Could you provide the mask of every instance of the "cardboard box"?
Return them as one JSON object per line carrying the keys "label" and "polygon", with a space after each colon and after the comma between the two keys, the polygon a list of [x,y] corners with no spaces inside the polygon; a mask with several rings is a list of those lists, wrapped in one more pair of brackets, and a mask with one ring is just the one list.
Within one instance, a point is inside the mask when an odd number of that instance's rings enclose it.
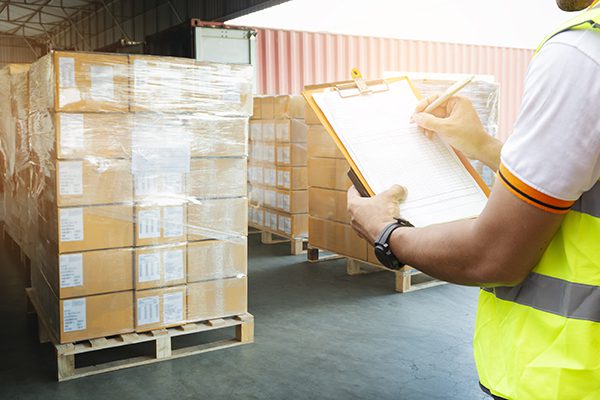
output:
{"label": "cardboard box", "polygon": [[257,163],[275,164],[276,160],[276,147],[275,143],[267,142],[261,142],[255,141],[249,143],[249,158],[252,162]]}
{"label": "cardboard box", "polygon": [[259,206],[250,205],[248,209],[248,221],[249,225],[260,229],[264,227],[264,209]]}
{"label": "cardboard box", "polygon": [[65,112],[127,112],[129,108],[129,72],[128,59],[127,55],[58,51],[54,51],[32,64],[30,72],[30,97],[31,107],[34,112],[60,111]]}
{"label": "cardboard box", "polygon": [[308,237],[308,214],[290,214],[278,212],[277,217],[277,231],[280,232],[286,236],[296,238]]}
{"label": "cardboard box", "polygon": [[272,120],[261,120],[257,122],[260,126],[260,141],[267,142],[276,142],[276,122],[278,121]]}
{"label": "cardboard box", "polygon": [[180,287],[162,288],[158,289],[140,290],[135,290],[135,328],[136,332],[143,332],[161,328],[165,328],[182,325],[186,320],[186,304],[187,300],[186,291],[186,286],[178,286]]}
{"label": "cardboard box", "polygon": [[307,167],[277,167],[277,188],[281,189],[290,190],[306,190],[308,187],[308,172]]}
{"label": "cardboard box", "polygon": [[321,123],[316,114],[309,105],[305,102],[304,113],[304,119],[306,124],[311,125],[321,125]]}
{"label": "cardboard box", "polygon": [[175,286],[185,284],[186,280],[187,262],[187,249],[185,244],[179,244],[177,245],[171,245],[159,246],[136,248],[134,252],[134,275],[135,289],[139,290],[171,286]]}
{"label": "cardboard box", "polygon": [[[249,127],[248,118],[242,117],[223,117],[197,114],[184,116],[185,126],[186,131],[191,135],[190,150],[191,157],[246,157],[248,150],[248,137]],[[160,117],[165,115],[158,114]]]}
{"label": "cardboard box", "polygon": [[85,251],[129,247],[133,247],[133,207],[129,205],[110,205],[58,208],[53,204],[40,199],[39,218],[39,228],[41,237],[57,247],[59,254]]}
{"label": "cardboard box", "polygon": [[307,136],[308,150],[307,150],[310,157],[319,158],[331,158],[344,159],[344,157],[333,140],[322,125],[309,125]]}
{"label": "cardboard box", "polygon": [[133,199],[137,202],[155,202],[161,199],[178,199],[182,201],[187,198],[187,183],[186,174],[175,172],[172,173],[151,172],[147,173],[136,173],[133,177],[133,184],[134,188]]}
{"label": "cardboard box", "polygon": [[129,160],[115,160],[87,158],[82,160],[56,161],[48,179],[48,188],[53,188],[56,194],[57,205],[61,207],[70,206],[107,204],[114,203],[132,203],[133,185],[131,171],[131,164]]}
{"label": "cardboard box", "polygon": [[310,187],[316,187],[346,191],[352,186],[352,184],[347,174],[350,168],[348,163],[344,160],[323,158],[309,158],[308,163],[308,180]]}
{"label": "cardboard box", "polygon": [[233,236],[247,236],[247,210],[248,206],[246,198],[236,198],[234,199],[225,199],[203,200],[198,203],[190,203],[188,206],[188,241],[195,241],[209,239],[221,239]]}
{"label": "cardboard box", "polygon": [[38,317],[43,318],[52,336],[61,344],[115,335],[129,333],[134,331],[133,291],[128,291],[69,299],[59,300],[52,291],[45,278],[37,266],[32,266],[32,290],[41,308]]}
{"label": "cardboard box", "polygon": [[304,119],[304,111],[305,101],[303,97],[299,95],[280,95],[274,97],[274,118],[277,119]]}
{"label": "cardboard box", "polygon": [[135,204],[135,246],[148,246],[173,243],[185,242],[187,235],[187,204],[183,203],[164,204],[148,203]]}
{"label": "cardboard box", "polygon": [[277,172],[275,166],[250,163],[248,166],[248,180],[251,184],[258,185],[275,188],[277,184]]}
{"label": "cardboard box", "polygon": [[262,135],[263,124],[261,120],[251,119],[249,125],[249,140],[254,141],[261,141],[263,140]]}
{"label": "cardboard box", "polygon": [[360,260],[367,261],[367,252],[368,246],[367,242],[356,234],[349,225],[342,224],[335,222],[311,217],[309,219],[309,245],[320,249],[330,251],[334,253]]}
{"label": "cardboard box", "polygon": [[252,119],[254,119],[258,120],[262,119],[262,98],[259,96],[255,96],[253,99],[253,112]]}
{"label": "cardboard box", "polygon": [[54,127],[44,124],[53,120],[38,120],[31,124],[35,129],[37,135],[49,135],[56,138],[56,159],[110,158],[116,158],[131,159],[132,114],[120,113],[57,113],[53,115]]}
{"label": "cardboard box", "polygon": [[276,196],[277,200],[276,208],[281,211],[286,213],[293,214],[304,214],[308,213],[308,191],[289,191],[277,190]]}
{"label": "cardboard box", "polygon": [[343,191],[313,187],[310,187],[308,191],[309,195],[309,214],[313,217],[348,224],[350,223],[350,217],[347,210],[347,192]]}
{"label": "cardboard box", "polygon": [[276,166],[307,166],[307,147],[306,143],[287,143],[285,144],[278,144],[276,147]]}
{"label": "cardboard box", "polygon": [[188,261],[187,282],[194,282],[235,277],[247,274],[247,238],[231,238],[226,240],[210,240],[198,242],[190,242],[187,247]]}
{"label": "cardboard box", "polygon": [[191,321],[200,321],[237,315],[245,314],[247,311],[247,281],[246,277],[237,278],[223,279],[188,284],[187,299],[187,318]]}
{"label": "cardboard box", "polygon": [[45,257],[39,260],[41,268],[53,292],[61,299],[71,298],[131,290],[133,289],[132,266],[133,248],[91,251],[58,255],[55,248],[46,250]]}
{"label": "cardboard box", "polygon": [[196,61],[192,59],[141,55],[130,55],[132,81],[131,110],[136,112],[143,111],[150,111],[164,113],[203,113],[227,116],[250,116],[253,110],[252,91],[252,83],[254,76],[254,71],[251,65],[231,64],[222,64]]}
{"label": "cardboard box", "polygon": [[209,198],[242,197],[247,194],[247,160],[244,158],[208,158],[206,159],[192,159],[187,180],[189,196],[195,197],[203,199]]}
{"label": "cardboard box", "polygon": [[262,121],[263,120],[273,120],[274,118],[274,97],[270,96],[266,96],[261,98],[260,102],[261,110],[260,112]]}
{"label": "cardboard box", "polygon": [[307,143],[309,126],[304,123],[304,120],[300,119],[289,119],[285,120],[275,120],[275,138],[278,143]]}

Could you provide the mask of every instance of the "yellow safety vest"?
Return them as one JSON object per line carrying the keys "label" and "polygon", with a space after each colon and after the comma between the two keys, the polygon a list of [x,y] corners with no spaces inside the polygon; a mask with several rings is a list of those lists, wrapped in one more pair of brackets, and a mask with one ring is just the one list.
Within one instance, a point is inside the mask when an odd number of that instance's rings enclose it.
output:
{"label": "yellow safety vest", "polygon": [[[515,287],[502,287],[481,290],[480,294],[474,339],[474,353],[481,384],[487,388],[493,395],[512,400],[552,399],[561,400],[583,400],[600,399],[600,180],[592,189],[584,193],[565,217],[564,221],[537,265],[523,283]],[[557,34],[569,30],[590,29],[600,31],[600,7],[584,12],[547,37],[537,51],[551,38]]]}

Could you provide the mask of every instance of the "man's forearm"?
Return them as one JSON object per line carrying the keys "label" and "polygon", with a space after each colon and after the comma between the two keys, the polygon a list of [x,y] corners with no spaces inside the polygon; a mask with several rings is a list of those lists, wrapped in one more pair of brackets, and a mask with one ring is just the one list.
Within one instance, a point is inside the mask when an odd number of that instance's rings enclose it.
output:
{"label": "man's forearm", "polygon": [[501,276],[495,276],[495,272],[488,262],[485,246],[481,242],[481,238],[476,238],[476,220],[464,220],[455,222],[421,228],[400,228],[395,231],[390,240],[392,250],[398,259],[435,278],[457,284],[476,286],[504,283],[507,279]]}

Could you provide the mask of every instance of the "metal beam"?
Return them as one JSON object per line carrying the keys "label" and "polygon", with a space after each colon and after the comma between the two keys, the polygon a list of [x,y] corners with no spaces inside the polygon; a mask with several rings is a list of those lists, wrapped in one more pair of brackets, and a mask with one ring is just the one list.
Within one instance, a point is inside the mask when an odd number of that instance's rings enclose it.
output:
{"label": "metal beam", "polygon": [[[41,5],[37,8],[37,12],[38,12],[43,9],[43,7],[51,2],[51,0],[46,0],[44,3],[40,4]],[[29,17],[23,22],[27,22],[31,21],[36,14],[36,12],[34,12],[29,15]],[[12,34],[13,34],[17,32],[21,28],[23,28],[23,33],[24,31],[24,26],[22,26],[19,28],[17,28],[11,31],[8,32]]]}

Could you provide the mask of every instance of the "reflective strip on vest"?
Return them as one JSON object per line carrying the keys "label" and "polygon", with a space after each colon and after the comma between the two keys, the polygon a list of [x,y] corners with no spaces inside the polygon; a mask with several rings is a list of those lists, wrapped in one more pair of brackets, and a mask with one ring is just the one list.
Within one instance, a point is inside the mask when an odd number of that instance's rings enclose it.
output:
{"label": "reflective strip on vest", "polygon": [[598,181],[589,191],[584,193],[576,202],[573,206],[572,210],[592,216],[600,219],[600,181]]}
{"label": "reflective strip on vest", "polygon": [[535,273],[531,273],[522,284],[512,287],[482,288],[484,290],[494,294],[499,299],[509,301],[568,318],[586,320],[594,322],[600,322],[600,287],[569,282],[564,280]]}

